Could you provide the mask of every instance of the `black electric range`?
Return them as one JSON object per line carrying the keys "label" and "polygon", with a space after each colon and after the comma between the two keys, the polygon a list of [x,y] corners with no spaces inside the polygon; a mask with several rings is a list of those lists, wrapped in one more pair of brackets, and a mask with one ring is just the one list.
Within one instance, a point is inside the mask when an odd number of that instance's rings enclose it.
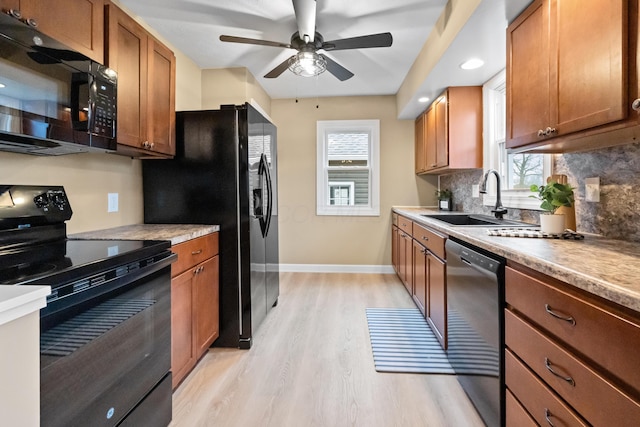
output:
{"label": "black electric range", "polygon": [[124,424],[166,427],[171,420],[170,325],[170,267],[177,257],[171,252],[169,241],[77,240],[67,239],[65,222],[71,218],[72,212],[65,190],[59,186],[0,185],[0,285],[48,285],[52,287],[46,306],[40,312],[40,418],[42,427],[53,427],[73,425],[112,426]]}

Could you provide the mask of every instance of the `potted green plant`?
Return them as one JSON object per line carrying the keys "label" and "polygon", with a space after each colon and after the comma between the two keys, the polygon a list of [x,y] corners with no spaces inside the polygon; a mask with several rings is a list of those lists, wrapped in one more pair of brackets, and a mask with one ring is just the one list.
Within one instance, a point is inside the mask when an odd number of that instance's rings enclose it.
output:
{"label": "potted green plant", "polygon": [[572,207],[574,203],[574,188],[568,184],[564,184],[553,181],[551,181],[544,185],[539,186],[534,184],[530,186],[530,190],[536,194],[530,196],[541,201],[540,209],[547,211],[540,215],[540,221],[541,231],[552,234],[558,234],[564,232],[565,228],[565,215],[556,213],[557,209],[563,206]]}
{"label": "potted green plant", "polygon": [[452,191],[447,189],[436,190],[436,196],[439,202],[438,206],[440,210],[447,210],[452,211]]}

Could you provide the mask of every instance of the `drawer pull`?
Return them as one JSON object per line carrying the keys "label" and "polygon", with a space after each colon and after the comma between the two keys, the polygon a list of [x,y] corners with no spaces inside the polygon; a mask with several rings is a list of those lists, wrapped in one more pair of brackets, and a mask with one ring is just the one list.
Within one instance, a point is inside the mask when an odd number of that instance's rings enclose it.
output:
{"label": "drawer pull", "polygon": [[546,369],[554,375],[564,380],[570,384],[571,385],[575,387],[575,382],[571,376],[565,376],[560,374],[554,370],[548,358],[546,356],[545,359],[545,365]]}
{"label": "drawer pull", "polygon": [[558,319],[566,321],[570,323],[575,327],[576,323],[575,319],[571,316],[563,316],[554,312],[552,308],[547,304],[545,304],[545,309],[547,313]]}
{"label": "drawer pull", "polygon": [[422,236],[422,239],[426,241],[430,240],[429,239],[427,236]]}
{"label": "drawer pull", "polygon": [[554,425],[550,418],[551,418],[552,414],[550,412],[548,408],[545,408],[545,419],[547,422],[549,426],[554,427]]}
{"label": "drawer pull", "polygon": [[203,252],[202,249],[198,249],[200,250],[192,251],[191,254],[193,255],[197,255],[202,253]]}

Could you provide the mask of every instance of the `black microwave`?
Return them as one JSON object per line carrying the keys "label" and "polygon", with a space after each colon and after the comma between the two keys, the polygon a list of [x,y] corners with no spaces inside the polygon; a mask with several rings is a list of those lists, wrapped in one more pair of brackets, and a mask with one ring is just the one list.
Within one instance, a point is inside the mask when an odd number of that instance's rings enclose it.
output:
{"label": "black microwave", "polygon": [[41,155],[56,155],[85,152],[112,152],[116,150],[117,74],[112,70],[71,49],[8,15],[0,14],[0,150]]}

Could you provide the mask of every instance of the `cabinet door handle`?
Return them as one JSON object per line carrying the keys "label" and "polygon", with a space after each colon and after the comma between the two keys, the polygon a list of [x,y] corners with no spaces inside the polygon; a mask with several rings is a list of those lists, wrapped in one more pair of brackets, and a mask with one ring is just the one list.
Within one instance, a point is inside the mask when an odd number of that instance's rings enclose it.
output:
{"label": "cabinet door handle", "polygon": [[430,239],[426,236],[422,236],[422,240],[428,241]]}
{"label": "cabinet door handle", "polygon": [[38,25],[37,21],[32,18],[28,18],[24,20],[25,23],[31,27],[36,28],[38,27]]}
{"label": "cabinet door handle", "polygon": [[553,309],[548,305],[550,304],[545,304],[545,311],[552,316],[558,319],[571,323],[572,327],[576,325],[576,323],[575,319],[571,316],[564,316],[557,313],[553,311]]}
{"label": "cabinet door handle", "polygon": [[554,425],[550,418],[552,417],[552,415],[548,408],[545,408],[545,419],[547,422],[549,426],[554,427]]}
{"label": "cabinet door handle", "polygon": [[564,380],[570,384],[571,385],[575,387],[575,383],[574,379],[570,376],[565,376],[555,371],[551,365],[551,363],[547,357],[545,357],[545,365],[546,369],[554,375]]}
{"label": "cabinet door handle", "polygon": [[200,250],[192,251],[191,255],[192,254],[193,255],[197,255],[203,252],[202,249],[198,249]]}
{"label": "cabinet door handle", "polygon": [[640,99],[635,99],[632,104],[632,109],[635,111],[640,111]]}
{"label": "cabinet door handle", "polygon": [[547,127],[545,130],[545,136],[547,136],[553,133],[556,133],[556,129],[555,128]]}
{"label": "cabinet door handle", "polygon": [[537,136],[540,137],[544,137],[545,135],[545,131],[541,129],[539,129],[537,133]]}

